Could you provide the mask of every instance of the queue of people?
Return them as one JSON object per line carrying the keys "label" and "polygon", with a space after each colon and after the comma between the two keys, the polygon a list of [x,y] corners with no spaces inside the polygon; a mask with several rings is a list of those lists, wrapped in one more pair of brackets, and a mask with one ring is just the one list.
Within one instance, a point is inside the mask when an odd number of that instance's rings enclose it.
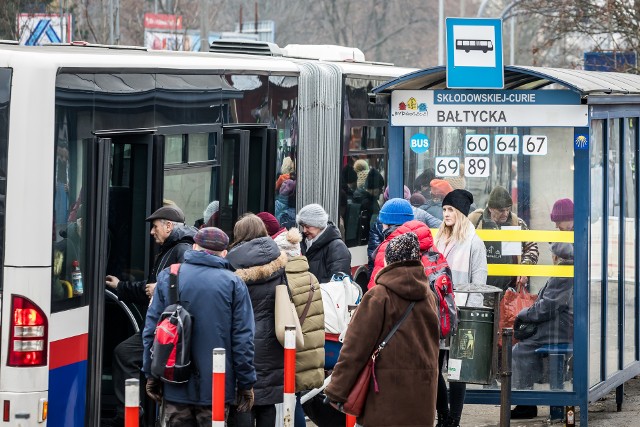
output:
{"label": "queue of people", "polygon": [[[297,352],[296,371],[297,408],[294,426],[306,425],[300,399],[304,392],[321,386],[324,380],[324,312],[319,284],[351,272],[351,255],[338,228],[320,204],[308,204],[295,214],[295,227],[284,227],[272,213],[245,214],[234,224],[233,241],[210,221],[218,207],[210,204],[204,214],[200,230],[185,226],[185,216],[177,205],[161,207],[146,220],[152,222],[151,234],[160,246],[160,254],[147,281],[133,284],[108,275],[105,286],[114,289],[120,299],[127,301],[135,294],[137,303],[148,307],[144,330],[115,349],[114,367],[118,397],[124,397],[124,379],[145,373],[147,395],[164,404],[164,425],[209,425],[211,418],[211,351],[218,346],[226,349],[226,421],[228,426],[276,426],[276,405],[283,402],[284,372],[284,349],[276,337],[275,314],[276,285],[287,284],[300,321],[305,347]],[[380,205],[376,198],[383,190],[375,169],[359,169],[353,177],[377,189],[366,193],[375,215],[370,236],[370,278],[368,288],[349,325],[325,396],[338,407],[344,403],[360,372],[390,330],[397,332],[374,361],[374,380],[358,425],[434,425],[441,427],[460,426],[467,384],[451,381],[448,392],[442,369],[447,353],[446,344],[440,335],[438,297],[431,268],[435,258],[454,289],[461,284],[486,284],[488,262],[537,264],[538,244],[523,242],[520,255],[499,254],[497,242],[482,242],[475,228],[494,229],[511,226],[527,229],[526,223],[511,211],[513,203],[506,188],[494,187],[486,209],[475,209],[472,193],[435,179],[412,194],[407,190],[402,198],[392,198]],[[151,351],[157,322],[169,302],[169,265],[180,263],[179,298],[195,319],[192,336],[192,358],[195,367],[187,384],[168,384],[150,375]],[[540,362],[531,350],[542,341],[546,343],[570,341],[572,328],[572,282],[552,278],[540,292],[537,304],[518,316],[523,322],[538,323],[538,334],[514,346],[514,381],[518,387],[531,387]],[[560,230],[573,230],[573,203],[563,198],[554,204],[550,217]],[[551,248],[555,264],[573,263],[573,245],[556,245]],[[527,277],[501,278],[500,287],[527,286]],[[439,218],[423,209],[427,199],[431,201],[430,209],[439,203]],[[483,305],[482,295],[472,293],[466,305]],[[514,414],[532,415],[535,408],[516,408]],[[558,336],[560,326],[568,336]],[[430,228],[439,228],[435,239]]]}

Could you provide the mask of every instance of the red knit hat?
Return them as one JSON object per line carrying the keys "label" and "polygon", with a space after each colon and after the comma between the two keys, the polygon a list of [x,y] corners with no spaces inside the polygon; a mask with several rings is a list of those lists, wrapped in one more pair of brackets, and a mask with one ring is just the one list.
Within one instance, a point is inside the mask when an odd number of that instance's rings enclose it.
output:
{"label": "red knit hat", "polygon": [[550,216],[552,222],[571,221],[574,219],[574,205],[572,201],[568,198],[564,198],[556,201],[553,206]]}
{"label": "red knit hat", "polygon": [[450,183],[444,180],[440,179],[433,179],[430,183],[431,192],[432,196],[439,198],[443,198],[449,193],[454,190]]}
{"label": "red knit hat", "polygon": [[277,220],[271,213],[267,212],[261,212],[257,214],[257,215],[264,223],[268,233],[273,239],[282,231],[284,231],[284,229]]}

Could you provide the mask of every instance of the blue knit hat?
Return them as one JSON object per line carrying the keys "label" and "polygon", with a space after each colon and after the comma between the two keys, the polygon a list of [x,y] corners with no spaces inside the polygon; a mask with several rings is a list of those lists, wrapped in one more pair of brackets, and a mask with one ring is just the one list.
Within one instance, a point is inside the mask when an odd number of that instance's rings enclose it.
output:
{"label": "blue knit hat", "polygon": [[406,200],[399,198],[392,198],[386,202],[380,210],[378,218],[382,224],[393,225],[399,225],[414,219],[413,209],[410,203]]}

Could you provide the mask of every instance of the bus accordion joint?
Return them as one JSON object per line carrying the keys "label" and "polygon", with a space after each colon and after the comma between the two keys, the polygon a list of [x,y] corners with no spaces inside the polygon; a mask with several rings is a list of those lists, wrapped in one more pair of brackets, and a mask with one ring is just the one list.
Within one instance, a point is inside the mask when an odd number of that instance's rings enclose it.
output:
{"label": "bus accordion joint", "polygon": [[45,315],[41,308],[25,297],[17,295],[12,295],[12,313],[10,331],[8,366],[20,367],[27,366],[43,366],[47,364],[47,348],[48,330],[47,320]]}

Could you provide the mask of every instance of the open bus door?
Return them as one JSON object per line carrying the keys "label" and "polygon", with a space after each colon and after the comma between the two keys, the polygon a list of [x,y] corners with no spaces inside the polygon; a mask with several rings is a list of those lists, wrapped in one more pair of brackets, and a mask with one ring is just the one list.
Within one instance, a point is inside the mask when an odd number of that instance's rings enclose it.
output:
{"label": "open bus door", "polygon": [[220,227],[232,237],[233,226],[239,217],[248,212],[257,213],[263,211],[274,212],[275,194],[276,130],[263,125],[231,125],[223,127],[223,137],[221,170],[220,217]]}

